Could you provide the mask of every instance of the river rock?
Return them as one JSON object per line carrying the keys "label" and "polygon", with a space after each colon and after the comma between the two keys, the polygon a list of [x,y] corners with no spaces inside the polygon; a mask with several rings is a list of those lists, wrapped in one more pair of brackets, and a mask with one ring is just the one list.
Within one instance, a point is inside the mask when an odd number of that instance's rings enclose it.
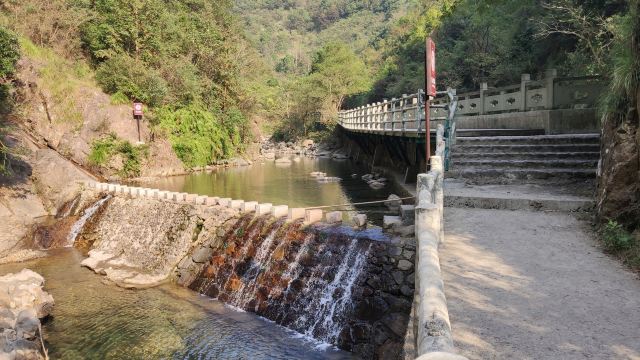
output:
{"label": "river rock", "polygon": [[400,208],[400,214],[402,219],[403,225],[413,225],[415,222],[415,206],[413,205],[401,205]]}
{"label": "river rock", "polygon": [[398,268],[401,270],[405,271],[409,270],[413,268],[413,263],[407,260],[406,260],[403,259],[398,262]]}
{"label": "river rock", "polygon": [[399,225],[403,222],[399,216],[391,216],[385,215],[383,218],[383,228],[385,229],[389,229],[395,225],[397,224]]}
{"label": "river rock", "polygon": [[345,160],[349,158],[348,155],[342,153],[336,152],[330,157],[335,160]]}
{"label": "river rock", "polygon": [[368,184],[371,188],[376,190],[384,188],[386,185],[385,183],[377,181],[374,180],[374,181],[369,182]]}
{"label": "river rock", "polygon": [[414,235],[415,233],[415,225],[407,225],[405,226],[401,224],[394,224],[392,227],[391,231],[395,234],[399,235],[402,237],[409,237]]}
{"label": "river rock", "polygon": [[41,345],[40,322],[39,318],[43,318],[49,315],[53,307],[54,302],[52,296],[43,290],[44,280],[40,275],[28,269],[24,269],[18,273],[0,277],[0,298],[8,298],[10,302],[3,301],[0,305],[0,327],[2,331],[0,338],[0,359],[44,359],[44,353]]}
{"label": "river rock", "polygon": [[292,164],[292,160],[286,157],[284,157],[275,160],[276,165],[290,165]]}
{"label": "river rock", "polygon": [[213,252],[213,249],[209,247],[203,247],[194,252],[192,258],[195,263],[203,263],[207,262],[210,258]]}
{"label": "river rock", "polygon": [[402,313],[392,313],[385,316],[383,320],[384,324],[396,335],[399,337],[404,337],[409,319],[409,315]]}
{"label": "river rock", "polygon": [[18,313],[15,325],[15,329],[18,337],[23,339],[32,340],[36,337],[40,323],[36,311],[33,309],[24,309]]}
{"label": "river rock", "polygon": [[359,228],[363,228],[367,226],[367,218],[366,214],[357,214],[352,218],[355,227]]}
{"label": "river rock", "polygon": [[402,205],[402,200],[401,202],[400,197],[392,193],[384,203],[390,211],[392,211],[396,212],[400,210],[400,206]]}

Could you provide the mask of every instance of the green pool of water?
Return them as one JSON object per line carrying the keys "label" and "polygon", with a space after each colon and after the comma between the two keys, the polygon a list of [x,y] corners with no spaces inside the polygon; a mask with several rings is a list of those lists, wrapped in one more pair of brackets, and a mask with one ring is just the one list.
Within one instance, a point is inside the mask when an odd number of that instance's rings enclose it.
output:
{"label": "green pool of water", "polygon": [[127,290],[105,283],[102,277],[78,265],[85,256],[76,249],[51,250],[49,257],[18,264],[0,265],[0,275],[28,268],[40,273],[46,279],[45,290],[52,294],[56,302],[51,318],[46,321],[43,330],[51,359],[341,359],[351,357],[348,353],[330,349],[321,349],[318,344],[298,337],[292,332],[252,314],[238,311],[189,290],[170,284],[143,290]]}
{"label": "green pool of water", "polygon": [[[385,188],[373,190],[360,177],[371,170],[347,160],[339,161],[322,158],[304,158],[285,166],[277,164],[273,161],[256,162],[251,166],[226,169],[158,179],[145,183],[144,186],[165,190],[231,198],[249,201],[269,202],[275,205],[288,205],[292,207],[307,207],[333,205],[385,200],[392,193],[402,195],[404,191],[395,187],[390,180]],[[381,204],[376,205],[350,206],[336,208],[367,213],[374,222],[381,223],[382,215],[388,210]],[[328,176],[342,178],[341,182],[320,183],[308,174],[315,171],[325,172]]]}

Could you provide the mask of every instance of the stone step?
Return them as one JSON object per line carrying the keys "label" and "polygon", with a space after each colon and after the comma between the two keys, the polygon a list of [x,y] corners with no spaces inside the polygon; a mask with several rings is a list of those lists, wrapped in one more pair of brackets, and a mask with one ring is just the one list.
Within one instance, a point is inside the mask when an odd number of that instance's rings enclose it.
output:
{"label": "stone step", "polygon": [[475,184],[513,184],[536,183],[550,183],[559,184],[588,181],[593,181],[596,176],[596,169],[543,168],[539,169],[527,168],[512,169],[490,168],[465,168],[463,169],[450,171],[446,173],[447,178],[456,179],[460,179]]}
{"label": "stone step", "polygon": [[534,185],[529,184],[517,185],[470,185],[446,179],[444,186],[445,197],[444,202],[446,207],[495,209],[541,211],[590,211],[594,205],[593,196],[584,193],[584,189],[578,189],[574,187]]}
{"label": "stone step", "polygon": [[545,135],[544,129],[456,129],[456,137],[470,137],[493,136],[526,136],[541,135]]}
{"label": "stone step", "polygon": [[534,169],[551,168],[582,169],[595,169],[597,166],[598,160],[581,160],[559,159],[529,160],[512,159],[506,160],[500,160],[491,157],[478,160],[463,159],[453,162],[453,170],[462,170],[466,168],[484,168],[505,169],[528,168]]}
{"label": "stone step", "polygon": [[600,144],[544,144],[540,145],[524,144],[508,144],[510,145],[494,144],[460,144],[460,143],[452,148],[452,154],[481,153],[491,154],[496,153],[501,153],[528,152],[532,153],[545,152],[599,152],[600,148]]}
{"label": "stone step", "polygon": [[568,159],[575,160],[580,159],[597,160],[601,157],[599,152],[519,152],[497,153],[489,154],[480,152],[476,153],[471,152],[469,153],[453,153],[452,157],[454,164],[458,161],[463,160],[473,160],[494,159],[498,160],[505,159],[533,160],[538,159]]}
{"label": "stone step", "polygon": [[599,145],[600,139],[599,134],[580,134],[578,135],[553,135],[531,136],[492,136],[470,137],[461,137],[457,139],[457,146],[474,145],[548,145],[557,145],[580,144]]}

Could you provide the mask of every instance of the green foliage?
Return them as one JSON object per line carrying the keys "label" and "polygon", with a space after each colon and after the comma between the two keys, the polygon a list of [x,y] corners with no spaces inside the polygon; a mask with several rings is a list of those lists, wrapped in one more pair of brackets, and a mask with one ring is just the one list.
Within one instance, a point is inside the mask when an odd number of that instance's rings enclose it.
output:
{"label": "green foliage", "polygon": [[117,92],[111,95],[111,104],[116,105],[120,105],[129,104],[130,100],[128,96],[121,92]]}
{"label": "green foliage", "polygon": [[0,174],[8,174],[10,170],[9,156],[10,150],[1,140],[5,134],[4,123],[5,116],[11,109],[11,105],[10,86],[7,82],[13,75],[17,61],[20,56],[20,50],[17,38],[15,35],[0,25],[0,116],[2,117],[0,120]]}
{"label": "green foliage", "polygon": [[632,236],[624,229],[622,225],[613,220],[609,220],[607,224],[603,228],[601,233],[603,242],[606,248],[611,251],[617,251],[628,250],[633,244],[634,240]]}
{"label": "green foliage", "polygon": [[122,163],[122,168],[118,171],[121,176],[130,177],[139,176],[141,171],[141,165],[143,158],[147,156],[148,149],[145,145],[139,146],[135,146],[128,141],[120,139],[113,133],[103,138],[97,139],[92,143],[91,151],[89,155],[89,161],[91,165],[102,166],[107,165],[110,160],[116,155],[121,157]]}
{"label": "green foliage", "polygon": [[167,85],[164,79],[160,76],[158,72],[148,68],[141,62],[134,59],[127,55],[122,54],[112,57],[99,65],[96,72],[96,79],[106,92],[114,94],[118,93],[126,96],[130,99],[134,99],[142,101],[151,106],[155,106],[161,103],[167,92]]}
{"label": "green foliage", "polygon": [[0,27],[0,80],[2,80],[12,76],[15,70],[15,66],[20,56],[20,50],[18,41],[15,35],[3,27]]}
{"label": "green foliage", "polygon": [[609,114],[613,116],[626,116],[630,103],[633,103],[635,95],[640,87],[640,58],[638,58],[638,50],[632,43],[633,39],[640,34],[640,2],[636,0],[630,7],[630,11],[624,16],[618,19],[613,26],[614,37],[609,68],[611,68],[609,91],[605,92],[604,98],[602,102],[601,111],[604,114]]}
{"label": "green foliage", "polygon": [[397,22],[389,37],[385,41],[383,65],[379,68],[378,79],[367,100],[374,101],[413,92],[424,86],[424,40],[430,33],[437,45],[438,86],[442,89],[452,87],[462,91],[477,90],[481,82],[487,82],[491,86],[502,86],[519,82],[521,73],[530,73],[535,77],[548,68],[557,68],[561,75],[576,76],[600,73],[607,67],[597,66],[596,55],[608,53],[611,35],[610,28],[617,16],[626,10],[625,1],[615,0],[575,2],[570,0],[526,1],[486,0],[443,0],[435,1],[419,0],[419,7]]}
{"label": "green foliage", "polygon": [[609,222],[600,228],[600,238],[606,250],[622,260],[622,261],[633,269],[640,270],[640,241],[630,233],[620,224],[610,219]]}
{"label": "green foliage", "polygon": [[219,110],[210,111],[201,105],[195,104],[176,109],[171,107],[164,107],[156,110],[156,115],[159,127],[167,133],[172,144],[174,150],[178,156],[186,165],[191,167],[208,165],[217,160],[232,156],[242,148],[246,137],[243,126],[247,121],[238,109],[229,110],[226,114]]}
{"label": "green foliage", "polygon": [[327,98],[331,103],[336,111],[341,109],[345,97],[367,91],[370,85],[368,71],[363,61],[357,57],[353,51],[348,48],[346,44],[342,43],[329,43],[315,54],[310,79],[313,85],[318,87],[324,92],[323,96]]}

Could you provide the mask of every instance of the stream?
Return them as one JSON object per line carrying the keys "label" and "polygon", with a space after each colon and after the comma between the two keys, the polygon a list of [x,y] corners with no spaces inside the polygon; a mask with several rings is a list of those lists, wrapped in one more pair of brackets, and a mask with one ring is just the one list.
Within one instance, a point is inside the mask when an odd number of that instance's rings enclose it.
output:
{"label": "stream", "polygon": [[[17,264],[0,265],[0,275],[28,268],[40,273],[45,279],[45,288],[54,298],[56,303],[51,317],[44,322],[43,328],[46,345],[51,359],[348,359],[353,355],[283,327],[252,313],[248,313],[188,289],[171,284],[143,290],[126,290],[107,283],[103,277],[79,265],[86,255],[74,248],[49,250],[48,257]],[[346,161],[304,158],[285,167],[269,161],[246,167],[158,179],[144,185],[161,189],[304,207],[361,202],[386,199],[391,193],[403,194],[390,183],[384,189],[372,190],[360,177],[369,171]],[[379,224],[386,209],[383,204],[358,208],[351,206],[342,209],[352,212],[365,212],[372,223]],[[341,178],[340,182],[320,183],[308,175],[313,171],[319,171]],[[317,299],[317,306],[325,306],[326,299]],[[301,332],[311,334],[312,328]]]}

